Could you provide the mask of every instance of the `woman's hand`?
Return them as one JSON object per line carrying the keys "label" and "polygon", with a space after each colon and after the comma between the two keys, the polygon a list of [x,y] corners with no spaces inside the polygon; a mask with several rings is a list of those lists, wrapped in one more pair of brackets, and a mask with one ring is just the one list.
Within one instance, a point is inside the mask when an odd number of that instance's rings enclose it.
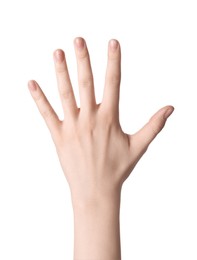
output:
{"label": "woman's hand", "polygon": [[127,178],[152,141],[163,128],[168,117],[173,111],[173,107],[169,106],[165,107],[158,111],[144,127],[138,132],[132,135],[127,134],[122,131],[119,121],[119,95],[121,75],[121,53],[120,44],[115,40],[110,40],[108,51],[108,58],[103,99],[101,104],[96,104],[93,77],[88,50],[84,39],[80,38],[76,38],[74,42],[78,69],[78,78],[80,97],[80,108],[77,107],[75,98],[67,67],[65,56],[63,51],[59,49],[54,52],[54,60],[59,92],[64,114],[64,120],[60,121],[41,89],[35,81],[29,81],[29,88],[41,114],[45,120],[54,141],[62,168],[69,184],[72,194],[82,199],[87,199],[98,192],[106,193],[120,188],[125,179]]}
{"label": "woman's hand", "polygon": [[54,142],[61,165],[70,187],[72,198],[74,214],[74,259],[80,260],[84,259],[89,260],[121,260],[119,220],[120,196],[122,184],[133,169],[152,141],[164,126],[167,119],[173,111],[173,107],[169,106],[163,108],[157,112],[143,128],[136,133],[132,135],[127,134],[122,131],[119,121],[119,94],[121,74],[121,53],[119,43],[115,40],[110,41],[108,52],[108,60],[103,99],[101,104],[96,104],[95,98],[93,77],[90,62],[88,51],[85,41],[81,38],[75,39],[75,47],[78,69],[78,77],[81,108],[77,107],[68,71],[64,53],[61,49],[54,52],[54,58],[59,92],[64,114],[64,120],[60,121],[57,115],[48,101],[41,89],[35,81],[29,81],[29,88],[41,114],[46,122]]}

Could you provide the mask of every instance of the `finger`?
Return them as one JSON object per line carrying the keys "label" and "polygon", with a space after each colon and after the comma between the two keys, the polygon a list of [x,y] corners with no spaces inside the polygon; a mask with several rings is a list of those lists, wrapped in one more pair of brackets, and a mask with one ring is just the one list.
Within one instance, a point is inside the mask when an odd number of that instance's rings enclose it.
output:
{"label": "finger", "polygon": [[64,112],[67,113],[76,114],[77,110],[77,106],[74,94],[69,75],[66,61],[64,52],[60,49],[59,49],[54,52],[54,58],[56,74],[58,86],[58,88],[62,104]]}
{"label": "finger", "polygon": [[61,121],[59,119],[57,115],[52,107],[41,89],[37,83],[33,80],[32,80],[28,82],[28,87],[33,98],[37,106],[39,111],[44,119],[51,133],[55,133],[60,125]]}
{"label": "finger", "polygon": [[104,92],[102,104],[106,107],[113,113],[117,114],[119,109],[119,93],[120,89],[121,73],[121,51],[120,46],[117,40],[112,40],[109,42],[108,49],[108,60],[106,74]]}
{"label": "finger", "polygon": [[133,143],[133,150],[138,154],[143,154],[146,150],[150,144],[155,138],[158,134],[163,128],[169,116],[173,113],[174,109],[174,107],[170,106],[166,106],[158,111],[156,114],[154,114],[146,125],[136,133],[135,134],[130,136],[131,140],[132,145]]}
{"label": "finger", "polygon": [[87,47],[84,39],[79,37],[74,40],[75,50],[77,61],[78,75],[79,89],[81,108],[81,110],[88,111],[92,111],[96,106],[93,76],[91,66],[90,59]]}

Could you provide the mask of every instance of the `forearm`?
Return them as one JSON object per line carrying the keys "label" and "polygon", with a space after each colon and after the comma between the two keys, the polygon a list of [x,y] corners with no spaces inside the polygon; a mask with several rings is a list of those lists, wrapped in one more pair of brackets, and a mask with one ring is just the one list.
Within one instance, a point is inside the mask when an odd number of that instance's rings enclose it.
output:
{"label": "forearm", "polygon": [[120,192],[119,192],[106,197],[104,196],[97,196],[97,198],[92,197],[89,201],[83,202],[74,200],[73,204],[74,218],[74,260],[121,260],[120,239],[119,221],[120,199]]}

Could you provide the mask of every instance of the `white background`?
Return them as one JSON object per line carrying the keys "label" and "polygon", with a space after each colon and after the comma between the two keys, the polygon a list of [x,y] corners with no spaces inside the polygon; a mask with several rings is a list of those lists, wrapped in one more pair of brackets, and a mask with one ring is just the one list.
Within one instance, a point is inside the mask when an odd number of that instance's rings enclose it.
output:
{"label": "white background", "polygon": [[0,259],[5,260],[37,260],[72,259],[73,249],[73,220],[69,189],[58,160],[49,132],[30,95],[27,86],[28,79],[36,79],[61,118],[62,112],[57,89],[52,53],[57,47],[65,50],[75,93],[79,103],[76,64],[73,43],[74,37],[81,36],[85,38],[90,52],[96,87],[97,102],[101,101],[107,57],[107,43],[112,38],[118,39],[122,49],[122,76],[120,106],[120,121],[125,132],[132,133],[144,125],[151,115],[164,105],[174,105],[175,111],[167,123],[165,128],[156,139],[123,186],[121,209],[121,239],[123,260],[152,260],[197,259],[197,167],[196,163],[197,131],[196,117],[197,57],[197,5],[195,0],[175,0],[95,1],[89,0],[83,1],[53,0],[49,1],[1,0],[0,5],[0,210]]}

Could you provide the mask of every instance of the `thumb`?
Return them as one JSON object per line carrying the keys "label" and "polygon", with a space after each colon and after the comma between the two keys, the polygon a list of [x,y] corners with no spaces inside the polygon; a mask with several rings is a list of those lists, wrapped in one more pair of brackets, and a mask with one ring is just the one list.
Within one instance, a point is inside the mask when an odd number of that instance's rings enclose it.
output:
{"label": "thumb", "polygon": [[169,116],[173,113],[174,109],[175,108],[171,106],[168,106],[161,108],[158,112],[154,114],[146,125],[136,133],[135,134],[131,136],[134,148],[135,149],[137,153],[142,153],[146,151],[149,145],[163,128]]}

